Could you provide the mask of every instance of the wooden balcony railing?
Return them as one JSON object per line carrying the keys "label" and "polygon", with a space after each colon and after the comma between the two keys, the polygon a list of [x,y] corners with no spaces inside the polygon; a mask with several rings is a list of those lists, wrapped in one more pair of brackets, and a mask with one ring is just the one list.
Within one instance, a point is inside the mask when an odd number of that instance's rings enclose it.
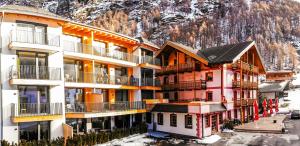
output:
{"label": "wooden balcony railing", "polygon": [[167,84],[162,86],[162,89],[165,90],[194,90],[192,89],[205,90],[206,88],[206,81],[204,80],[199,80],[197,81],[185,81],[174,84]]}
{"label": "wooden balcony railing", "polygon": [[187,63],[185,64],[181,64],[168,66],[164,66],[159,70],[156,71],[156,74],[159,75],[165,75],[174,73],[179,72],[179,73],[186,72],[190,72],[196,70],[195,64],[191,63],[192,64],[187,64]]}
{"label": "wooden balcony railing", "polygon": [[238,62],[232,64],[232,68],[233,70],[237,70],[242,69],[242,71],[257,73],[259,72],[258,67],[251,64],[249,64],[245,62],[238,60],[240,61],[236,61]]}
{"label": "wooden balcony railing", "polygon": [[248,98],[244,99],[238,99],[234,100],[234,106],[236,107],[245,106],[249,106],[253,105],[254,101],[258,99],[249,99],[251,98],[247,99]]}
{"label": "wooden balcony railing", "polygon": [[232,87],[235,88],[240,88],[240,80],[233,80],[232,83]]}

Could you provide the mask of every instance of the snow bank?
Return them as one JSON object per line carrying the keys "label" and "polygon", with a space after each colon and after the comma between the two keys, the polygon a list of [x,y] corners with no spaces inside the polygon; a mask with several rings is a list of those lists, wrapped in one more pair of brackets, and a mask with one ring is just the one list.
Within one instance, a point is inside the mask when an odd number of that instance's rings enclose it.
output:
{"label": "snow bank", "polygon": [[201,139],[195,140],[198,142],[196,143],[203,144],[212,144],[216,142],[222,138],[218,135],[212,135],[207,137],[206,137],[200,140]]}

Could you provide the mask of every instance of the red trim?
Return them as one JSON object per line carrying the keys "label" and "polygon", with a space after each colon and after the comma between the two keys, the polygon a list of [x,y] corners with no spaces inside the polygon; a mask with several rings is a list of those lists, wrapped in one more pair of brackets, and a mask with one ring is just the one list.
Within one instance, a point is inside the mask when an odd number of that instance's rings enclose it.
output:
{"label": "red trim", "polygon": [[222,64],[221,73],[221,96],[222,102],[225,98],[224,93],[224,84],[223,86],[224,82],[223,84],[224,80],[223,82],[224,79],[223,74],[224,70],[223,72],[223,66]]}

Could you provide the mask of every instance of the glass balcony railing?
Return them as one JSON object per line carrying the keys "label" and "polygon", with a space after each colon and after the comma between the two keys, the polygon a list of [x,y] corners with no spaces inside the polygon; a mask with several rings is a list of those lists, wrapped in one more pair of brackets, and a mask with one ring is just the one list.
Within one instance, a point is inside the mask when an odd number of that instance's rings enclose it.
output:
{"label": "glass balcony railing", "polygon": [[161,65],[161,62],[159,58],[156,58],[152,56],[149,56],[145,55],[147,56],[142,56],[141,59],[141,63],[147,63],[159,66]]}
{"label": "glass balcony railing", "polygon": [[48,33],[25,30],[16,29],[16,30],[11,31],[10,43],[11,42],[26,43],[33,44],[46,45],[50,46],[54,46],[59,47],[60,45],[60,35]]}
{"label": "glass balcony railing", "polygon": [[66,112],[94,112],[98,113],[109,112],[113,112],[133,110],[144,109],[146,108],[145,103],[146,102],[140,101],[131,102],[127,101],[123,101],[119,102],[111,103],[106,102],[100,103],[78,103],[70,104],[66,106]]}
{"label": "glass balcony railing", "polygon": [[64,41],[64,51],[68,51],[70,52],[87,54],[92,55],[98,56],[111,58],[119,60],[127,61],[135,63],[138,63],[138,56],[134,55],[130,53],[123,52],[115,50],[110,50],[106,48],[103,48],[96,46],[89,45],[80,43],[76,43],[68,41]]}
{"label": "glass balcony railing", "polygon": [[160,81],[157,77],[156,79],[149,77],[144,77],[146,78],[142,78],[141,81],[141,86],[160,86],[161,84],[160,85]]}
{"label": "glass balcony railing", "polygon": [[62,115],[62,103],[39,103],[41,104],[35,103],[22,103],[18,104],[12,103],[11,106],[11,116],[14,117],[32,116],[50,115]]}
{"label": "glass balcony railing", "polygon": [[10,67],[9,78],[12,79],[27,79],[44,80],[61,80],[61,72],[60,68],[51,67],[45,66],[25,65],[19,65],[17,66],[12,66]]}
{"label": "glass balcony railing", "polygon": [[87,72],[77,72],[73,70],[65,70],[64,73],[65,78],[65,82],[85,83],[106,84],[119,85],[140,86],[139,85],[139,78],[138,78],[131,76],[121,76],[105,75],[97,73]]}

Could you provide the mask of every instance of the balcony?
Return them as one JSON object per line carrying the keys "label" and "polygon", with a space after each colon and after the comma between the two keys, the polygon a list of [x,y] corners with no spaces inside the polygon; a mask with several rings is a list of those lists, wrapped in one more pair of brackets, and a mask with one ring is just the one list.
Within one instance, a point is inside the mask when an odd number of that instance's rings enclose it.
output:
{"label": "balcony", "polygon": [[235,88],[240,88],[241,87],[240,80],[233,80],[232,83],[232,87]]}
{"label": "balcony", "polygon": [[242,69],[242,71],[247,72],[251,72],[252,74],[252,72],[256,74],[259,72],[258,67],[244,62],[239,60],[240,61],[236,61],[238,62],[232,64],[232,69],[234,70],[238,70]]}
{"label": "balcony", "polygon": [[167,91],[176,90],[194,90],[192,89],[199,90],[206,90],[206,81],[204,80],[200,80],[196,81],[183,81],[176,84],[167,84],[162,86],[162,89]]}
{"label": "balcony", "polygon": [[47,33],[43,32],[40,32],[25,30],[16,29],[16,30],[11,31],[10,38],[9,48],[14,50],[33,51],[43,52],[52,53],[60,51],[60,35],[56,34]]}
{"label": "balcony", "polygon": [[[97,73],[87,72],[78,72],[71,70],[66,70],[64,71],[65,75],[65,82],[66,82],[65,86],[70,87],[83,87],[98,88],[117,89],[122,88],[122,86],[136,86],[137,89],[139,85],[139,78],[136,78],[132,76],[131,77],[127,76],[121,76],[105,75]],[[126,89],[131,89],[131,87],[126,87]],[[78,83],[79,84],[74,84],[74,83]]]}
{"label": "balcony", "polygon": [[10,84],[21,85],[51,85],[53,86],[62,84],[61,83],[61,72],[60,68],[44,66],[26,65],[20,65],[16,66],[11,66],[9,70],[9,74]]}
{"label": "balcony", "polygon": [[253,105],[253,104],[256,99],[255,99],[247,98],[249,99],[244,99],[240,100],[242,99],[234,100],[234,106],[236,107],[245,106],[249,106]]}
{"label": "balcony", "polygon": [[83,59],[88,59],[98,61],[104,63],[117,65],[121,65],[131,67],[136,66],[138,62],[139,57],[130,53],[123,52],[115,50],[111,50],[106,48],[101,48],[101,47],[78,43],[68,41],[64,41],[64,56],[72,58]]}
{"label": "balcony", "polygon": [[149,77],[148,78],[146,77],[144,78],[142,78],[141,83],[141,89],[144,90],[161,90],[161,86],[160,88],[161,84],[159,78],[154,78],[156,79]]}
{"label": "balcony", "polygon": [[156,58],[152,56],[143,56],[142,55],[141,60],[140,66],[145,68],[156,69],[161,69],[161,63],[160,59]]}
{"label": "balcony", "polygon": [[256,82],[251,82],[250,84],[250,88],[253,89],[258,89],[258,83]]}
{"label": "balcony", "polygon": [[24,122],[43,121],[55,120],[56,119],[62,118],[63,111],[62,108],[62,103],[39,103],[41,104],[33,103],[22,103],[18,104],[12,103],[11,106],[11,118],[14,123]]}
{"label": "balcony", "polygon": [[66,117],[69,118],[80,118],[101,117],[114,116],[131,114],[140,113],[146,112],[146,106],[145,102],[139,101],[132,102],[126,101],[121,101],[123,102],[107,103],[109,102],[99,103],[78,103],[66,105]]}
{"label": "balcony", "polygon": [[162,70],[157,70],[156,73],[158,75],[166,75],[176,73],[191,72],[195,70],[200,71],[200,67],[199,69],[194,66],[196,65],[191,63],[189,64],[180,64],[173,66],[174,65],[170,66],[164,66],[160,69]]}

